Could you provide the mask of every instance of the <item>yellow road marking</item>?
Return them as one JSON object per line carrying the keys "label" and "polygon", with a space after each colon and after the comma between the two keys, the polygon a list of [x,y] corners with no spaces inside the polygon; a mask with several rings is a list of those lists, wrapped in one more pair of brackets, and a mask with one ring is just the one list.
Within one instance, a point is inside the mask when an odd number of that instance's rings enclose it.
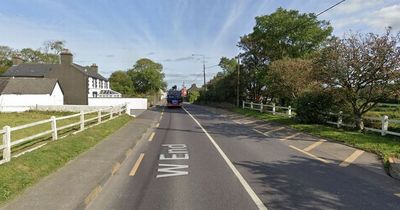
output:
{"label": "yellow road marking", "polygon": [[395,193],[394,195],[398,197],[400,197],[400,193]]}
{"label": "yellow road marking", "polygon": [[135,163],[132,169],[129,174],[129,176],[134,176],[140,165],[142,160],[143,160],[144,156],[144,153],[141,153],[139,157]]}
{"label": "yellow road marking", "polygon": [[95,199],[93,198],[96,198],[99,192],[100,193],[102,190],[102,188],[99,184],[85,199],[85,204],[87,205],[93,200]]}
{"label": "yellow road marking", "polygon": [[116,173],[119,169],[121,165],[118,161],[114,166],[111,173],[113,175],[117,174]]}
{"label": "yellow road marking", "polygon": [[157,123],[156,126],[158,128],[160,124],[161,123]]}
{"label": "yellow road marking", "polygon": [[300,136],[300,133],[296,133],[290,136],[289,136],[286,137],[278,140],[283,141],[291,139],[298,136],[299,134]]}
{"label": "yellow road marking", "polygon": [[152,141],[155,135],[155,132],[152,132],[148,140],[148,141]]}
{"label": "yellow road marking", "polygon": [[303,150],[308,152],[315,148],[324,142],[326,142],[326,140],[320,140],[310,145],[304,149]]}
{"label": "yellow road marking", "polygon": [[360,156],[365,152],[361,150],[357,150],[354,152],[347,158],[341,163],[338,165],[342,167],[346,167],[348,166],[353,162]]}
{"label": "yellow road marking", "polygon": [[273,132],[280,131],[278,130],[282,130],[286,127],[279,127],[279,128],[268,131],[263,134],[266,135],[267,135]]}
{"label": "yellow road marking", "polygon": [[331,163],[331,161],[326,160],[322,158],[320,158],[310,153],[300,149],[294,146],[290,145],[289,146],[289,147],[302,153],[314,158],[315,159],[320,161],[324,163]]}

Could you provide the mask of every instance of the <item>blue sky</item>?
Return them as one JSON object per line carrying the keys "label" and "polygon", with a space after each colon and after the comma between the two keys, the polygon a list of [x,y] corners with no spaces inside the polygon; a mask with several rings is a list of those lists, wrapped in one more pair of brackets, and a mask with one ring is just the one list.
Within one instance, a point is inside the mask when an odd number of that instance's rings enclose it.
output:
{"label": "blue sky", "polygon": [[[240,36],[250,33],[255,22],[253,17],[272,13],[279,7],[317,13],[339,1],[337,0],[156,0],[145,0],[139,1],[123,0],[1,0],[0,13],[0,45],[6,45],[16,49],[27,47],[39,48],[45,40],[66,40],[66,45],[73,53],[75,62],[84,65],[95,63],[99,65],[99,71],[108,77],[114,70],[125,70],[131,67],[137,59],[144,57],[150,58],[163,65],[168,85],[187,83],[195,83],[202,84],[202,65],[200,59],[190,56],[194,53],[205,54],[207,66],[212,66],[218,63],[220,56],[234,57],[239,51],[236,45]],[[334,34],[340,36],[349,31],[383,33],[385,26],[391,25],[396,31],[400,30],[400,2],[396,0],[347,0],[339,6],[318,17],[330,21],[334,28]],[[207,80],[220,70],[218,66],[207,69]]]}

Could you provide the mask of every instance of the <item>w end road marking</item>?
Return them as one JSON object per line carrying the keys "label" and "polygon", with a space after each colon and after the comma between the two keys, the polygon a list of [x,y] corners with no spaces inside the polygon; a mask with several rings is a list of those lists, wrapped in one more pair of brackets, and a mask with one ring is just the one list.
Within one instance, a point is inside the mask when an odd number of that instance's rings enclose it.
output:
{"label": "w end road marking", "polygon": [[215,141],[211,136],[197,120],[197,119],[192,116],[183,106],[182,108],[196,123],[202,130],[206,135],[216,149],[225,161],[234,174],[238,179],[257,207],[262,210],[267,210],[267,208],[261,200],[247,182],[236,168],[232,163],[227,156]]}
{"label": "w end road marking", "polygon": [[[188,175],[190,173],[187,171],[181,171],[181,169],[187,169],[190,167],[187,165],[169,164],[158,164],[159,168],[158,167],[158,172],[161,172],[165,174],[159,174],[155,177],[158,178],[166,177],[177,176]],[[160,168],[163,167],[165,168]]]}

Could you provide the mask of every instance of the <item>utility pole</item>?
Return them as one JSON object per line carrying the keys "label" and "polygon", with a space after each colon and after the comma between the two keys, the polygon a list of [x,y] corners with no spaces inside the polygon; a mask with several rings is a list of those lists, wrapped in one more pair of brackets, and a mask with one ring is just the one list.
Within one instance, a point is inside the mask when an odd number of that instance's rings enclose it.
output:
{"label": "utility pole", "polygon": [[206,75],[205,68],[206,70],[205,63],[205,55],[203,54],[192,54],[192,56],[202,56],[203,60],[203,75],[204,89],[207,90],[206,85]]}
{"label": "utility pole", "polygon": [[238,108],[240,104],[240,98],[239,93],[240,95],[240,89],[239,91],[240,87],[240,53],[237,57],[237,95],[236,104]]}

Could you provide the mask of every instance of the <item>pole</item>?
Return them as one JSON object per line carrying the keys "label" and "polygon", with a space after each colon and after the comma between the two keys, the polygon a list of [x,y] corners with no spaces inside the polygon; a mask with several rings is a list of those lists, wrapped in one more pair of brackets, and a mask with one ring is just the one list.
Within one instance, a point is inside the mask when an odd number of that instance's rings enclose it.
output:
{"label": "pole", "polygon": [[240,55],[239,53],[237,60],[238,58],[237,69],[237,100],[236,98],[237,103],[237,107],[239,107],[239,97],[240,99],[239,95],[240,79]]}
{"label": "pole", "polygon": [[207,90],[206,85],[206,81],[205,66],[205,57],[203,54],[203,71],[204,85],[205,90]]}

